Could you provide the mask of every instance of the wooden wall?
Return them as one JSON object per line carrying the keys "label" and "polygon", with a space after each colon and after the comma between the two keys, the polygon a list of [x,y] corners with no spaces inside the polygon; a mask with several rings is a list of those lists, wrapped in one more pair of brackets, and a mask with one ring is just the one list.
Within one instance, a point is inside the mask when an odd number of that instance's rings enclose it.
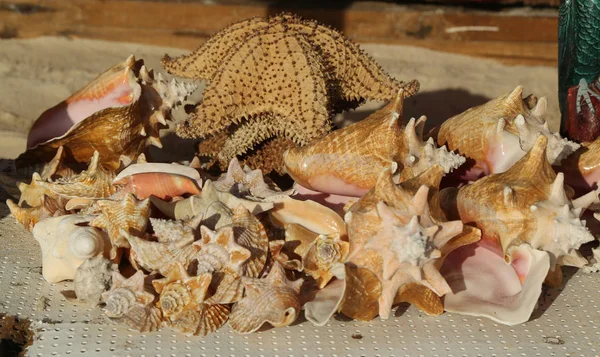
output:
{"label": "wooden wall", "polygon": [[505,63],[518,64],[556,66],[557,58],[557,12],[555,8],[537,9],[511,7],[504,9],[484,10],[479,7],[471,8],[429,5],[341,1],[325,8],[318,9],[302,1],[300,7],[287,5],[299,2],[281,2],[270,5],[264,2],[250,3],[235,3],[195,1],[139,0],[0,0],[0,38],[26,38],[48,35],[101,39],[194,49],[203,41],[220,29],[234,22],[253,16],[264,16],[285,11],[292,11],[336,27],[357,42],[372,42],[420,46],[436,50],[497,59]]}

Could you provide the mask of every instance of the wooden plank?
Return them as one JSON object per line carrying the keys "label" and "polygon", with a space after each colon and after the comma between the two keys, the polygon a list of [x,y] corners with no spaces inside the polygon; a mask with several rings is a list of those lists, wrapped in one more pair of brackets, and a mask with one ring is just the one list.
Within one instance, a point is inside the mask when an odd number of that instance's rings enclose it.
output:
{"label": "wooden plank", "polygon": [[[546,12],[541,16],[529,16],[477,11],[465,12],[444,8],[442,12],[436,7],[410,7],[391,4],[368,4],[358,3],[347,9],[334,8],[318,10],[301,8],[293,10],[306,18],[313,18],[342,30],[347,36],[360,43],[372,42],[420,46],[443,51],[497,59],[509,63],[520,62],[530,64],[555,65],[557,58],[557,17],[555,12]],[[265,16],[289,9],[259,5],[207,5],[201,2],[127,1],[105,0],[57,0],[50,2],[39,1],[39,5],[31,4],[31,0],[14,0],[0,4],[0,33],[22,38],[50,35],[61,35],[131,42],[193,49],[212,34],[234,22],[254,16]],[[34,10],[18,12],[19,6]]]}

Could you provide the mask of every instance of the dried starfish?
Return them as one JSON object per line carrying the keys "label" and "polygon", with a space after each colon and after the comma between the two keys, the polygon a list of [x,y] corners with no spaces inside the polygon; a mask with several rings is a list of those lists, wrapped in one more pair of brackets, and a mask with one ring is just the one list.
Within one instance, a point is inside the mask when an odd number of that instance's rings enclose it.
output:
{"label": "dried starfish", "polygon": [[[333,113],[355,107],[363,100],[391,100],[401,87],[413,94],[418,91],[419,86],[417,81],[406,83],[392,79],[367,55],[355,44],[336,31],[314,21],[303,20],[288,13],[268,18],[254,18],[236,23],[218,33],[190,55],[172,59],[168,56],[163,57],[163,66],[171,73],[177,76],[206,80],[210,82],[202,101],[191,116],[177,127],[177,135],[186,138],[207,138],[221,142],[218,153],[202,153],[214,156],[224,168],[232,157],[245,154],[257,145],[276,138],[292,139],[297,144],[304,145],[328,132],[332,126],[330,118]],[[223,132],[229,134],[225,139]]]}

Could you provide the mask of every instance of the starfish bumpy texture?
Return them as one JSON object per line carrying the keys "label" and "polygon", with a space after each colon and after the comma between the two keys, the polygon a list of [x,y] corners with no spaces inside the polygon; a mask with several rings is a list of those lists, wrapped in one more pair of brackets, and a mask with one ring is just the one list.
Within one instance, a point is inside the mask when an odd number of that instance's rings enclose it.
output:
{"label": "starfish bumpy texture", "polygon": [[[205,142],[218,141],[218,145],[204,144],[217,150],[200,154],[215,157],[222,168],[226,168],[231,158],[238,156],[251,157],[257,153],[250,151],[277,138],[287,139],[288,145],[293,143],[304,145],[332,130],[331,116],[335,113],[355,107],[364,100],[391,100],[402,87],[411,95],[418,91],[419,85],[417,81],[406,83],[391,78],[366,54],[355,44],[338,32],[314,21],[303,20],[288,13],[269,18],[254,18],[234,24],[218,33],[191,54],[174,59],[163,57],[163,65],[171,73],[177,76],[210,81],[201,102],[187,120],[177,126],[177,135],[186,138],[204,138]],[[281,171],[281,152],[276,152],[278,165],[274,165],[276,170]]]}

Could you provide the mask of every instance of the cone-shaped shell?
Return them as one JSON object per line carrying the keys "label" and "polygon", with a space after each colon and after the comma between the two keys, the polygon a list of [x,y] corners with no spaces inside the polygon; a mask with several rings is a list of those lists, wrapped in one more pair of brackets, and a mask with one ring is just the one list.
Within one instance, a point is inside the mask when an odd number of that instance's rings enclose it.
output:
{"label": "cone-shaped shell", "polygon": [[288,174],[299,184],[314,191],[360,197],[373,187],[381,170],[386,168],[394,172],[403,172],[402,177],[407,178],[416,176],[432,165],[440,164],[449,172],[463,163],[464,159],[443,149],[435,148],[433,141],[423,142],[422,134],[425,118],[420,118],[417,122],[413,119],[403,128],[401,120],[405,92],[401,90],[395,100],[362,121],[336,131],[304,147],[290,149],[284,153],[284,160]]}
{"label": "cone-shaped shell", "polygon": [[[479,227],[486,238],[499,240],[505,253],[510,246],[528,243],[534,248],[544,250],[550,254],[551,266],[569,258],[569,265],[580,265],[585,264],[576,250],[583,244],[594,239],[579,217],[583,207],[575,208],[565,193],[563,174],[554,172],[546,157],[547,138],[541,134],[530,151],[506,172],[485,177],[469,185],[462,187],[455,196],[456,212],[465,223],[471,223]],[[449,195],[446,199],[453,201]]]}
{"label": "cone-shaped shell", "polygon": [[543,134],[549,141],[548,149],[546,153],[548,160],[553,164],[558,164],[578,148],[579,144],[564,139],[558,134],[550,131],[547,124],[543,118],[548,103],[545,98],[538,99],[533,96],[522,99],[523,86],[518,86],[512,92],[498,97],[482,105],[472,108],[445,121],[439,129],[437,140],[440,145],[446,144],[450,150],[455,150],[468,158],[475,160],[475,165],[467,174],[466,179],[473,180],[481,175],[504,172],[523,156],[534,144],[538,135]]}

